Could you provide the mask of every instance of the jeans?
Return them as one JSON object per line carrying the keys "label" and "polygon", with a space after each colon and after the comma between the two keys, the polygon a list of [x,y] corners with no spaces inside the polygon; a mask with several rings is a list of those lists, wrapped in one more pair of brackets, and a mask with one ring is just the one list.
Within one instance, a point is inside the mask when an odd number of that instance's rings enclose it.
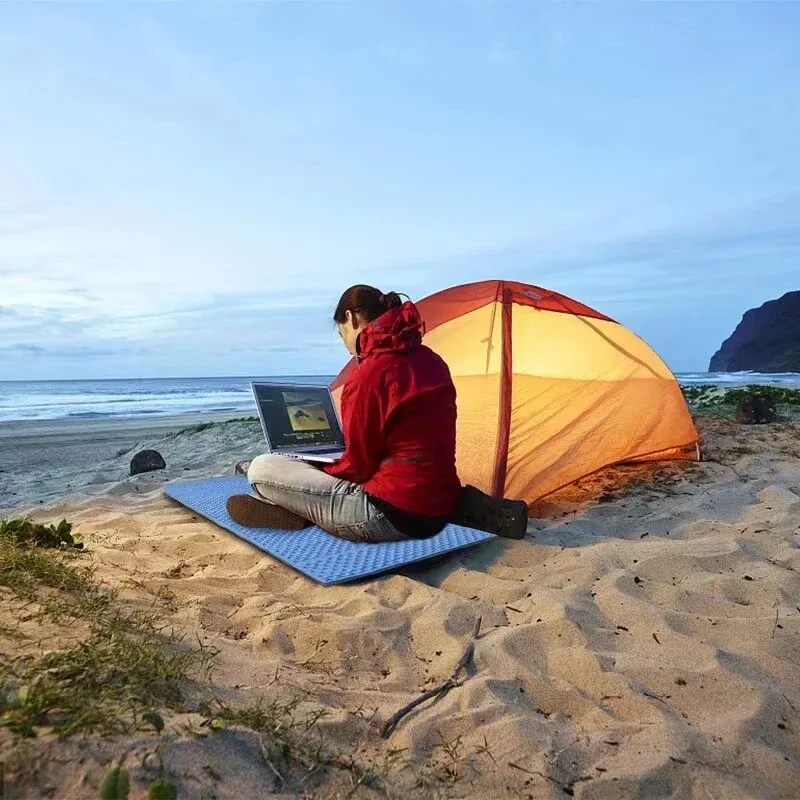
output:
{"label": "jeans", "polygon": [[292,512],[340,538],[356,542],[374,543],[407,540],[406,536],[397,530],[371,502],[361,486],[329,475],[307,462],[272,454],[255,457],[248,470],[247,479],[259,496],[268,502]]}

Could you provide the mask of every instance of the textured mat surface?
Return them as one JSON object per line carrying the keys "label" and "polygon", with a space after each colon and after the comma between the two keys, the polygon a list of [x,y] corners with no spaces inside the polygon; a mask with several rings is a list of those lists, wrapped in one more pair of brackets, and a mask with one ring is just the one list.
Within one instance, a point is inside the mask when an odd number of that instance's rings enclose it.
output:
{"label": "textured mat surface", "polygon": [[234,494],[253,493],[245,477],[224,477],[198,481],[176,482],[164,487],[166,495],[302,573],[322,584],[338,584],[385,572],[400,566],[421,561],[474,545],[492,538],[491,534],[451,524],[439,534],[429,539],[375,544],[358,544],[336,538],[316,527],[294,532],[246,528],[233,521],[225,508],[227,498]]}

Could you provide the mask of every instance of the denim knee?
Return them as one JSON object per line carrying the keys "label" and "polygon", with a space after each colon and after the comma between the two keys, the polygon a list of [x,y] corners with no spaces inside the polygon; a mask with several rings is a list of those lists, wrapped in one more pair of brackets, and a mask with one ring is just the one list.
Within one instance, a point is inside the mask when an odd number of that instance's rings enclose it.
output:
{"label": "denim knee", "polygon": [[257,456],[253,459],[248,469],[247,476],[248,482],[252,485],[259,482],[274,482],[276,477],[280,475],[283,467],[285,469],[286,459],[276,454],[265,454]]}

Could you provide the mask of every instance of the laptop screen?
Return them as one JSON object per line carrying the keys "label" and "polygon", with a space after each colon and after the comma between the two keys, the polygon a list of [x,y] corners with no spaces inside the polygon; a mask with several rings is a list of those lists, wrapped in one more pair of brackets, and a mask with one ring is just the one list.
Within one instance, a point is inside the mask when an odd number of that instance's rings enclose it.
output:
{"label": "laptop screen", "polygon": [[305,387],[254,383],[253,388],[262,421],[273,449],[300,448],[326,445],[344,447],[343,438],[329,390],[325,387]]}

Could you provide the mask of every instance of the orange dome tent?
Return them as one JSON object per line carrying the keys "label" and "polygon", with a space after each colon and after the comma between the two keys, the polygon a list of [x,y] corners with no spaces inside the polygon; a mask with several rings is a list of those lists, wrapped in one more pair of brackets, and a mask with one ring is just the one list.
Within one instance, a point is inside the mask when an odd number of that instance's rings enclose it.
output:
{"label": "orange dome tent", "polygon": [[[457,465],[460,479],[493,494],[533,502],[593,472],[615,463],[650,460],[697,459],[699,438],[674,375],[656,353],[635,334],[603,314],[555,292],[515,282],[493,280],[457,286],[429,296],[417,304],[425,325],[424,342],[447,361],[458,393]],[[330,385],[337,405],[353,361]]]}

